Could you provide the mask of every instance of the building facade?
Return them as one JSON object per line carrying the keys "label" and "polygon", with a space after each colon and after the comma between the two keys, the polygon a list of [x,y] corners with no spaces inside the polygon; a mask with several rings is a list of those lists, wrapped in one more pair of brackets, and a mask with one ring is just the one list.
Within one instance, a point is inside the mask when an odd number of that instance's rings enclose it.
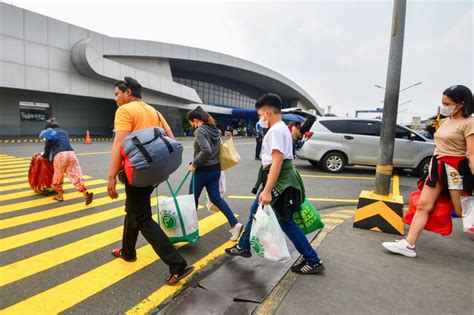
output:
{"label": "building facade", "polygon": [[0,135],[37,135],[44,125],[44,120],[50,117],[56,117],[60,124],[72,134],[82,135],[89,129],[93,135],[106,136],[111,134],[116,106],[114,101],[113,84],[125,76],[135,77],[143,85],[143,99],[161,111],[167,118],[173,130],[178,134],[183,131],[184,112],[196,104],[211,105],[206,108],[223,120],[232,118],[232,109],[252,109],[257,98],[262,94],[269,91],[277,93],[283,98],[284,107],[298,107],[315,110],[320,115],[322,111],[310,95],[295,83],[277,72],[246,60],[207,50],[184,46],[158,42],[110,37],[4,3],[0,3],[0,125]]}

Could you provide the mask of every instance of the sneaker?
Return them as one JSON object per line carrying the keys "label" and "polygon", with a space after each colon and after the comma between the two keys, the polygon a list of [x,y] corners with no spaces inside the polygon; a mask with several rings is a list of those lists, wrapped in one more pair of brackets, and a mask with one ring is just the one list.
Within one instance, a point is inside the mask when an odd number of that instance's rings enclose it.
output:
{"label": "sneaker", "polygon": [[304,260],[301,262],[291,267],[292,272],[305,275],[308,274],[317,274],[325,270],[325,268],[321,260],[319,263],[315,264],[310,264]]}
{"label": "sneaker", "polygon": [[233,241],[237,241],[239,238],[241,234],[243,229],[243,225],[240,223],[238,223],[228,231],[232,234],[231,235],[230,240]]}
{"label": "sneaker", "polygon": [[233,247],[225,249],[226,254],[230,255],[231,256],[241,256],[247,258],[251,257],[252,255],[250,251],[245,251],[238,247],[240,246],[237,245],[233,246]]}
{"label": "sneaker", "polygon": [[393,253],[399,254],[404,256],[413,258],[416,257],[415,246],[411,247],[404,238],[403,240],[398,240],[394,242],[383,242],[382,245],[384,248]]}

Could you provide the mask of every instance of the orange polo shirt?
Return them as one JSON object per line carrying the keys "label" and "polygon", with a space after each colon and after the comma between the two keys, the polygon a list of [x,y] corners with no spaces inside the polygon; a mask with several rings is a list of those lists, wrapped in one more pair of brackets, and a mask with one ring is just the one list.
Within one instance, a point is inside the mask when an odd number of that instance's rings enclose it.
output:
{"label": "orange polo shirt", "polygon": [[166,131],[171,129],[163,116],[163,115],[156,110],[151,106],[141,101],[133,101],[119,107],[116,111],[115,115],[114,124],[116,131],[127,131],[132,132],[150,127],[155,127],[157,126],[162,128]]}

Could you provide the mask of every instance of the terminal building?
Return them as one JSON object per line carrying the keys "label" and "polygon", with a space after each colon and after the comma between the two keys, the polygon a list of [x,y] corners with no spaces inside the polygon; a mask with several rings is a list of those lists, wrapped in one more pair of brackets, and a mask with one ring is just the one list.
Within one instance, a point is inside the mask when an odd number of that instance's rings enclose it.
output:
{"label": "terminal building", "polygon": [[50,117],[56,117],[61,126],[72,135],[83,135],[87,129],[94,136],[108,136],[112,134],[114,114],[116,109],[114,98],[114,83],[127,75],[136,78],[143,86],[143,99],[163,113],[175,133],[182,134],[186,131],[185,113],[199,104],[213,114],[220,126],[253,126],[256,118],[254,107],[255,100],[265,92],[273,92],[282,96],[284,108],[297,107],[322,115],[323,111],[312,97],[298,85],[281,74],[252,62],[212,51],[167,43],[111,37],[4,3],[0,3],[0,125],[0,136],[26,136],[36,135],[44,128],[44,120]]}

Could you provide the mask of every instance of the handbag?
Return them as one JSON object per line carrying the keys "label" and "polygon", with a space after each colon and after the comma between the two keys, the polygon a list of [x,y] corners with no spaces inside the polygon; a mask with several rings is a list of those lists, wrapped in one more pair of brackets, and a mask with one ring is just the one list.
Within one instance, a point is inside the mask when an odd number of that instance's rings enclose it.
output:
{"label": "handbag", "polygon": [[[449,198],[444,195],[440,195],[436,201],[433,210],[429,214],[428,220],[424,228],[426,230],[443,235],[450,235],[452,232],[452,225],[451,210],[454,208]],[[409,206],[408,210],[403,219],[404,223],[410,225],[412,221],[415,214],[418,202],[421,195],[421,189],[411,193],[409,199]]]}
{"label": "handbag", "polygon": [[[198,241],[199,237],[199,233],[198,220],[194,196],[194,194],[191,194],[178,196],[179,193],[190,174],[189,171],[175,191],[174,192],[168,180],[166,180],[167,185],[171,193],[172,197],[159,199],[158,204],[158,223],[168,237],[171,243],[186,242],[190,242],[194,243]],[[195,181],[192,176],[192,181]]]}
{"label": "handbag", "polygon": [[300,211],[294,213],[294,220],[299,226],[305,234],[308,234],[324,227],[324,223],[323,223],[319,214],[317,210],[307,198],[305,198]]}
{"label": "handbag", "polygon": [[233,138],[231,137],[225,141],[221,138],[219,156],[220,166],[222,171],[226,170],[233,167],[238,164],[241,158],[237,151],[233,142]]}

